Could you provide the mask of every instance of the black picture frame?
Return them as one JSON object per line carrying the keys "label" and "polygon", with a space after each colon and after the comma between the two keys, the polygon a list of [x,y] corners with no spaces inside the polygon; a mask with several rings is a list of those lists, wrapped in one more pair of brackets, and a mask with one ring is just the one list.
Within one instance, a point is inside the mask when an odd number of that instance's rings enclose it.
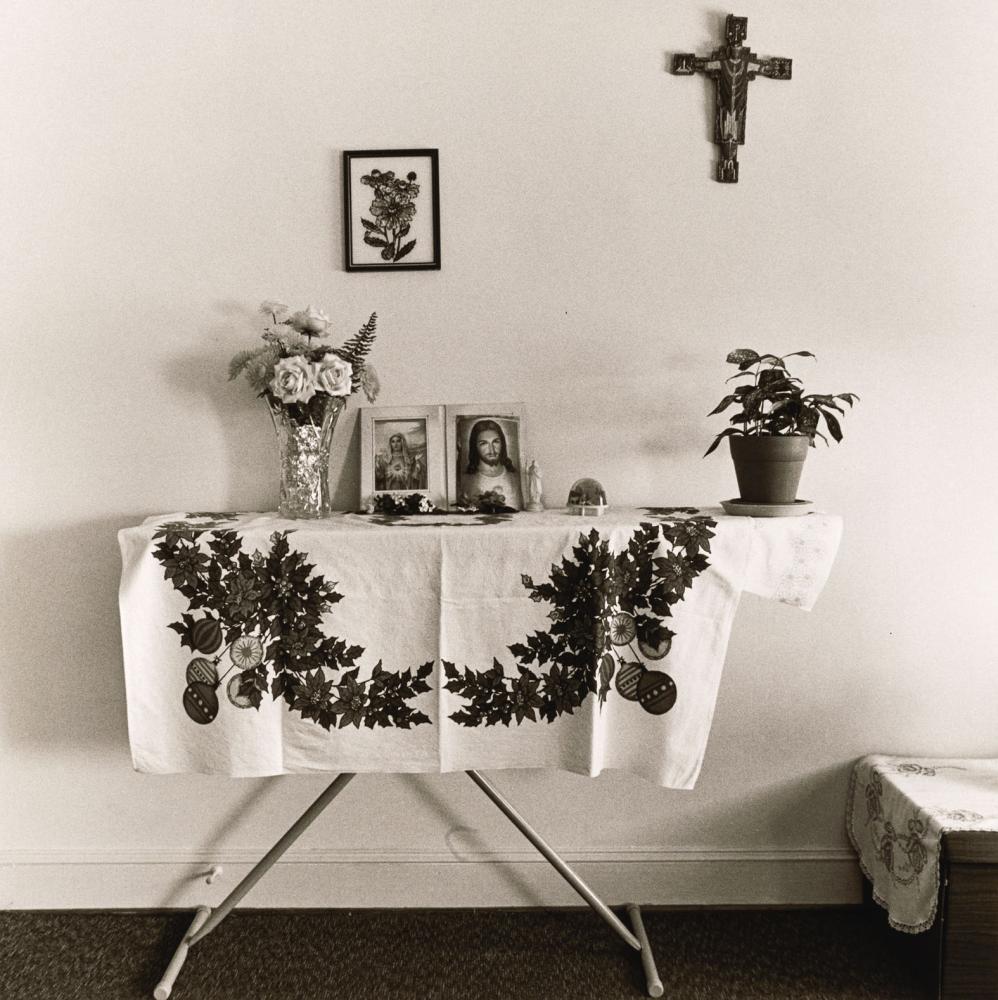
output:
{"label": "black picture frame", "polygon": [[[438,149],[397,149],[343,151],[344,231],[345,269],[349,271],[438,270],[441,265]],[[372,178],[383,178],[390,174],[390,182],[379,186]],[[385,192],[391,195],[386,208]],[[373,210],[380,201],[381,212]]]}

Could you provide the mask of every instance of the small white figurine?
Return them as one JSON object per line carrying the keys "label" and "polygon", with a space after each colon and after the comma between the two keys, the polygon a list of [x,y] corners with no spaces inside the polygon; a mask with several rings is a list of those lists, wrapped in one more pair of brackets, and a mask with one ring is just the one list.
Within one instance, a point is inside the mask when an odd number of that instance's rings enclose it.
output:
{"label": "small white figurine", "polygon": [[528,479],[528,502],[526,506],[526,510],[532,512],[539,512],[544,510],[542,499],[542,484],[541,471],[537,464],[536,460],[531,460],[527,473]]}

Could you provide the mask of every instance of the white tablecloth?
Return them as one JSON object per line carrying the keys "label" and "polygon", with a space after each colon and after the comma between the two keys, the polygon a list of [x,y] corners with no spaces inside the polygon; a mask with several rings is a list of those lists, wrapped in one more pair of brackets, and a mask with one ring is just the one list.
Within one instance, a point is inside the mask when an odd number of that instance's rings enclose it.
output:
{"label": "white tablecloth", "polygon": [[934,921],[939,887],[940,842],[943,832],[977,830],[998,831],[998,759],[914,758],[870,755],[857,762],[852,775],[847,816],[848,834],[859,856],[861,868],[872,883],[874,899],[887,910],[890,924],[899,930],[914,933],[929,929]]}
{"label": "white tablecloth", "polygon": [[289,521],[258,513],[170,514],[119,532],[123,564],[120,603],[130,740],[135,768],[150,772],[197,772],[249,776],[318,771],[420,771],[552,767],[595,776],[604,768],[624,768],[669,788],[693,788],[701,768],[734,613],[743,589],[809,610],[826,582],[841,536],[841,518],[818,513],[780,520],[729,517],[714,509],[614,509],[602,518],[581,518],[562,511],[509,515],[382,517],[342,513],[324,521]]}

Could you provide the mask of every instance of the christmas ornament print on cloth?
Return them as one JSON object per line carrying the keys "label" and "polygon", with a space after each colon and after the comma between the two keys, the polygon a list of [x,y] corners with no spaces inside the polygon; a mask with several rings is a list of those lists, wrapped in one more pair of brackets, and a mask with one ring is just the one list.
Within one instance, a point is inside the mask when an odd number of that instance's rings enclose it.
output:
{"label": "christmas ornament print on cloth", "polygon": [[340,514],[319,522],[288,521],[270,514],[169,515],[119,532],[123,561],[121,616],[131,747],[138,770],[258,775],[323,770],[374,771],[442,771],[515,767],[556,767],[586,774],[621,767],[670,788],[691,788],[702,764],[731,625],[742,588],[770,597],[788,592],[784,575],[796,566],[798,522],[814,518],[809,534],[823,540],[804,584],[787,596],[798,607],[812,607],[829,572],[841,530],[840,518],[818,514],[771,523],[693,508],[616,509],[585,529],[565,511],[518,513],[495,519],[449,511],[445,517]]}
{"label": "christmas ornament print on cloth", "polygon": [[[265,694],[284,699],[289,709],[325,728],[353,725],[409,727],[430,722],[428,716],[409,705],[414,697],[430,689],[424,679],[432,671],[432,663],[394,675],[382,669],[379,661],[369,680],[359,683],[356,662],[365,649],[324,633],[320,620],[342,597],[301,555],[290,548],[287,531],[273,533],[269,552],[246,553],[236,532],[220,530],[217,518],[210,533],[185,522],[164,524],[152,537],[160,542],[152,554],[164,567],[166,577],[188,601],[188,612],[168,627],[179,633],[181,645],[209,655],[225,647],[212,661],[197,656],[188,664],[182,702],[190,719],[206,726],[217,718],[220,704],[215,691],[233,668],[242,671],[227,683],[228,700],[238,708],[259,708]],[[226,651],[232,663],[219,678],[217,667]]]}
{"label": "christmas ornament print on cloth", "polygon": [[659,515],[654,523],[640,523],[619,551],[613,552],[609,542],[596,528],[580,535],[569,556],[552,566],[547,580],[539,585],[526,573],[520,577],[532,601],[549,605],[551,626],[507,647],[517,662],[517,676],[509,676],[498,658],[488,670],[460,669],[445,659],[446,689],[463,697],[469,706],[450,715],[454,721],[470,726],[546,721],[575,712],[590,694],[596,694],[602,707],[617,669],[627,669],[632,679],[616,690],[652,715],[663,715],[673,707],[678,696],[676,682],[665,671],[647,669],[638,658],[641,649],[648,649],[656,660],[668,654],[676,633],[664,623],[696,579],[709,565],[710,540],[717,522],[703,515],[681,518]]}

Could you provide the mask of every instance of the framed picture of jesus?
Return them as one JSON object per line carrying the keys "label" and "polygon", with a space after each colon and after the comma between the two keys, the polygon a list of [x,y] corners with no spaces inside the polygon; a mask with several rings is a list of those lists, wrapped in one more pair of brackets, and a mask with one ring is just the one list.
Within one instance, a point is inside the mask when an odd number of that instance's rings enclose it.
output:
{"label": "framed picture of jesus", "polygon": [[447,467],[447,494],[449,506],[490,511],[519,511],[524,509],[527,490],[524,456],[526,452],[524,407],[522,403],[484,404],[453,404],[446,406]]}

